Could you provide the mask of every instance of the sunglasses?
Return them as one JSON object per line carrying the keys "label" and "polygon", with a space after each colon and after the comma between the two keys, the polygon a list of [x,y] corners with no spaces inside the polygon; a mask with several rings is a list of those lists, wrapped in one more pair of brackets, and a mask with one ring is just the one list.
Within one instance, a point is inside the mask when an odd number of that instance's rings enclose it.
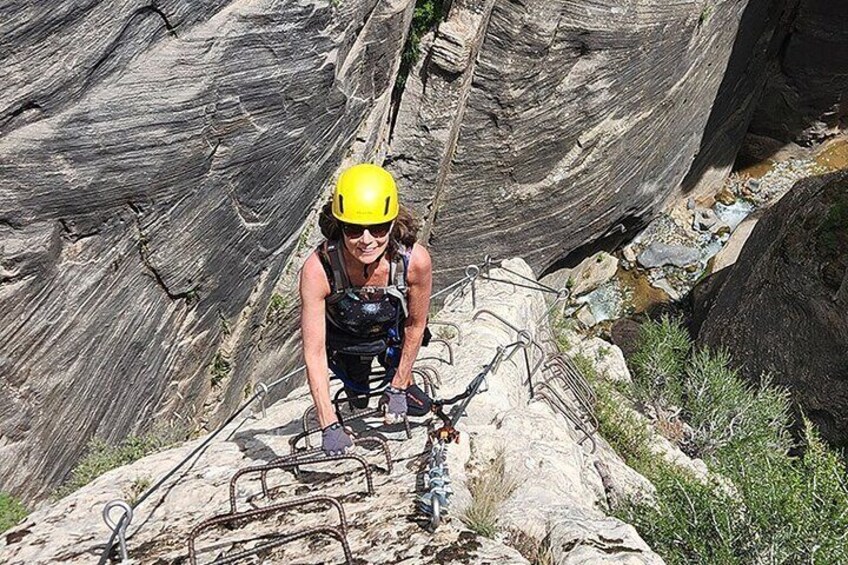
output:
{"label": "sunglasses", "polygon": [[393,222],[385,222],[385,223],[370,225],[365,225],[342,223],[342,230],[347,238],[356,239],[362,237],[366,229],[372,237],[377,238],[385,237],[391,230]]}

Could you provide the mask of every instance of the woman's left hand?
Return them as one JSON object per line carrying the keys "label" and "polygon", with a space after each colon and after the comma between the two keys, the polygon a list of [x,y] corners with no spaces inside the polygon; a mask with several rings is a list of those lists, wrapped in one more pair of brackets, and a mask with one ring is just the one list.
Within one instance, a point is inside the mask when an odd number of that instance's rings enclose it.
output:
{"label": "woman's left hand", "polygon": [[389,386],[384,392],[379,402],[379,407],[384,413],[384,420],[386,424],[392,424],[401,422],[406,418],[407,412],[407,406],[406,391]]}

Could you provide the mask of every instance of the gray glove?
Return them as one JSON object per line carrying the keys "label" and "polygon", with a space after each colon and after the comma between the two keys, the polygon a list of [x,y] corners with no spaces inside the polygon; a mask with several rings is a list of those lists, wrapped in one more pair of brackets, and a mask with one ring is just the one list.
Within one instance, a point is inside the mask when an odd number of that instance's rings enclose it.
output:
{"label": "gray glove", "polygon": [[379,403],[379,406],[384,413],[385,422],[389,424],[401,422],[407,414],[407,404],[406,391],[390,386],[384,391]]}
{"label": "gray glove", "polygon": [[353,443],[350,437],[339,422],[335,422],[322,430],[322,449],[326,455],[341,455],[345,453],[347,449],[352,447]]}

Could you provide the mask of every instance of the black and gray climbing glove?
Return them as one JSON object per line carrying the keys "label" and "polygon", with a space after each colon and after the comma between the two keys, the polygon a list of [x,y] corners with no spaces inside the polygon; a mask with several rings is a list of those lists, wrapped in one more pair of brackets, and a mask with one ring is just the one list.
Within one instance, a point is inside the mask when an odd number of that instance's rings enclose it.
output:
{"label": "black and gray climbing glove", "polygon": [[389,386],[383,393],[379,402],[379,406],[384,414],[384,419],[387,424],[397,423],[403,420],[407,413],[407,404],[406,391]]}
{"label": "black and gray climbing glove", "polygon": [[432,400],[421,388],[412,383],[406,390],[407,415],[415,417],[424,416],[431,412],[432,404]]}
{"label": "black and gray climbing glove", "polygon": [[339,422],[335,422],[322,430],[322,448],[325,454],[330,455],[341,455],[345,453],[347,449],[351,448],[353,444],[352,440],[348,434]]}

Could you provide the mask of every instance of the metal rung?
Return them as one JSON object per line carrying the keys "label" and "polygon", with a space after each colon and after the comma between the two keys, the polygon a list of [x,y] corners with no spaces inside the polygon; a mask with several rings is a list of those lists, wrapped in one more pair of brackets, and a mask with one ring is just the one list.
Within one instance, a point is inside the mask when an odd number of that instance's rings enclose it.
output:
{"label": "metal rung", "polygon": [[243,520],[245,524],[288,510],[304,506],[315,505],[326,505],[337,510],[339,518],[339,527],[322,526],[309,528],[290,534],[281,534],[266,542],[244,550],[220,557],[212,563],[220,565],[236,562],[249,556],[284,544],[311,536],[321,534],[328,535],[338,540],[341,544],[345,555],[346,563],[350,565],[353,561],[352,556],[347,540],[347,525],[346,518],[342,504],[337,499],[327,496],[310,496],[294,500],[278,503],[268,507],[240,512],[232,512],[211,518],[203,522],[193,529],[189,536],[188,545],[189,560],[192,565],[197,565],[196,538],[205,531],[217,527],[233,528],[236,523]]}
{"label": "metal rung", "polygon": [[[310,452],[302,457],[296,456],[288,456],[267,464],[245,468],[240,470],[234,474],[230,481],[230,501],[231,513],[236,513],[237,483],[240,478],[246,475],[256,473],[264,473],[271,470],[296,470],[300,465],[347,460],[351,460],[361,465],[365,473],[366,486],[368,495],[373,495],[374,491],[372,473],[367,461],[361,456],[353,454],[348,454],[329,456]],[[264,480],[262,486],[263,494],[266,499],[271,498]]]}
{"label": "metal rung", "polygon": [[[573,380],[567,378],[561,373],[556,373],[547,380],[536,384],[537,394],[546,401],[553,409],[561,414],[583,433],[583,437],[577,443],[581,445],[588,439],[592,444],[591,451],[593,454],[597,448],[594,436],[598,429],[599,425],[592,406],[580,392],[573,387]],[[571,393],[576,409],[553,385],[559,382],[564,390]]]}

